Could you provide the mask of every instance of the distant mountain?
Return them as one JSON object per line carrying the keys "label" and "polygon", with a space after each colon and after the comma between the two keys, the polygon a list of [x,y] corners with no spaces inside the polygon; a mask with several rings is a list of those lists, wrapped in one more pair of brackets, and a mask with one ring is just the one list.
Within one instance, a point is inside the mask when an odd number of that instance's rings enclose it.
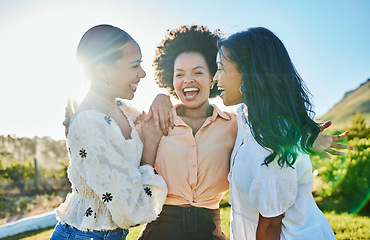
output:
{"label": "distant mountain", "polygon": [[332,108],[324,115],[318,118],[319,121],[323,121],[330,120],[333,122],[333,127],[337,129],[345,127],[350,125],[352,117],[358,112],[365,118],[368,124],[370,124],[370,79],[369,79],[354,90],[346,92],[343,98]]}

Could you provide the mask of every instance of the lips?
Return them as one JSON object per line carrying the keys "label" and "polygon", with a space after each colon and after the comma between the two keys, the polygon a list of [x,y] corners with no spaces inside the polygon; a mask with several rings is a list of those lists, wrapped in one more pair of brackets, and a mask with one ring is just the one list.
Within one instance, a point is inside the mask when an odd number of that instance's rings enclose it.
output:
{"label": "lips", "polygon": [[221,85],[217,85],[219,91],[221,91],[220,96],[222,98],[225,92],[225,90]]}
{"label": "lips", "polygon": [[130,89],[134,92],[136,92],[136,90],[138,86],[138,83],[140,82],[135,82],[137,83],[133,83],[129,85]]}

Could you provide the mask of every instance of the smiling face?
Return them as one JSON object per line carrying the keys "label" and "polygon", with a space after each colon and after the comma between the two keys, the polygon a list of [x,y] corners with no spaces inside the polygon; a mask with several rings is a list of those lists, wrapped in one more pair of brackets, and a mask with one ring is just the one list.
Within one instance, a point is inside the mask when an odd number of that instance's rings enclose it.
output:
{"label": "smiling face", "polygon": [[[240,87],[242,79],[242,77],[235,64],[232,63],[226,59],[224,55],[218,52],[217,57],[217,71],[215,75],[214,79],[218,86],[219,90],[223,90],[220,96],[222,99],[224,104],[227,106],[235,105],[241,103],[242,95],[240,91]],[[227,54],[227,51],[223,50],[223,54]]]}
{"label": "smiling face", "polygon": [[177,95],[181,101],[186,107],[193,108],[197,108],[208,102],[210,91],[210,84],[212,77],[209,72],[208,66],[204,57],[200,53],[196,52],[185,52],[178,55],[174,63],[174,73],[173,84],[175,91]]}
{"label": "smiling face", "polygon": [[140,79],[145,77],[146,75],[145,71],[141,68],[141,59],[142,57],[140,48],[136,42],[131,40],[120,47],[120,49],[122,52],[122,57],[116,61],[111,65],[107,66],[107,77],[109,81],[109,88],[112,92],[112,95],[125,99],[132,99],[139,83]]}

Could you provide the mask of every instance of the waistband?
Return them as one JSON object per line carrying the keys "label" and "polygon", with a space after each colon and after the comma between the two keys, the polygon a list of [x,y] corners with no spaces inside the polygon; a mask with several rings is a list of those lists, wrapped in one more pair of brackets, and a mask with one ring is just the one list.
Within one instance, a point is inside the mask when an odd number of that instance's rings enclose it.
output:
{"label": "waistband", "polygon": [[169,222],[180,225],[182,225],[183,231],[186,232],[208,231],[212,232],[216,227],[213,217],[219,212],[219,209],[215,209],[215,210],[203,208],[193,207],[184,207],[172,205],[164,205],[159,217],[160,217],[160,221]]}

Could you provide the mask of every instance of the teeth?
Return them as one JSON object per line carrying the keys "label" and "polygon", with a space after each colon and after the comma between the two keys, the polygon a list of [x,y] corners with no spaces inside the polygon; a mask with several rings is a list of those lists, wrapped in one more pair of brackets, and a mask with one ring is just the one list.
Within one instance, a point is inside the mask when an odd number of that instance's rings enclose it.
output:
{"label": "teeth", "polygon": [[224,90],[224,88],[219,86],[218,85],[218,90]]}
{"label": "teeth", "polygon": [[185,92],[193,91],[197,91],[200,89],[196,88],[186,88],[182,90]]}
{"label": "teeth", "polygon": [[138,83],[134,83],[129,85],[131,86],[129,87],[137,87],[138,85]]}

